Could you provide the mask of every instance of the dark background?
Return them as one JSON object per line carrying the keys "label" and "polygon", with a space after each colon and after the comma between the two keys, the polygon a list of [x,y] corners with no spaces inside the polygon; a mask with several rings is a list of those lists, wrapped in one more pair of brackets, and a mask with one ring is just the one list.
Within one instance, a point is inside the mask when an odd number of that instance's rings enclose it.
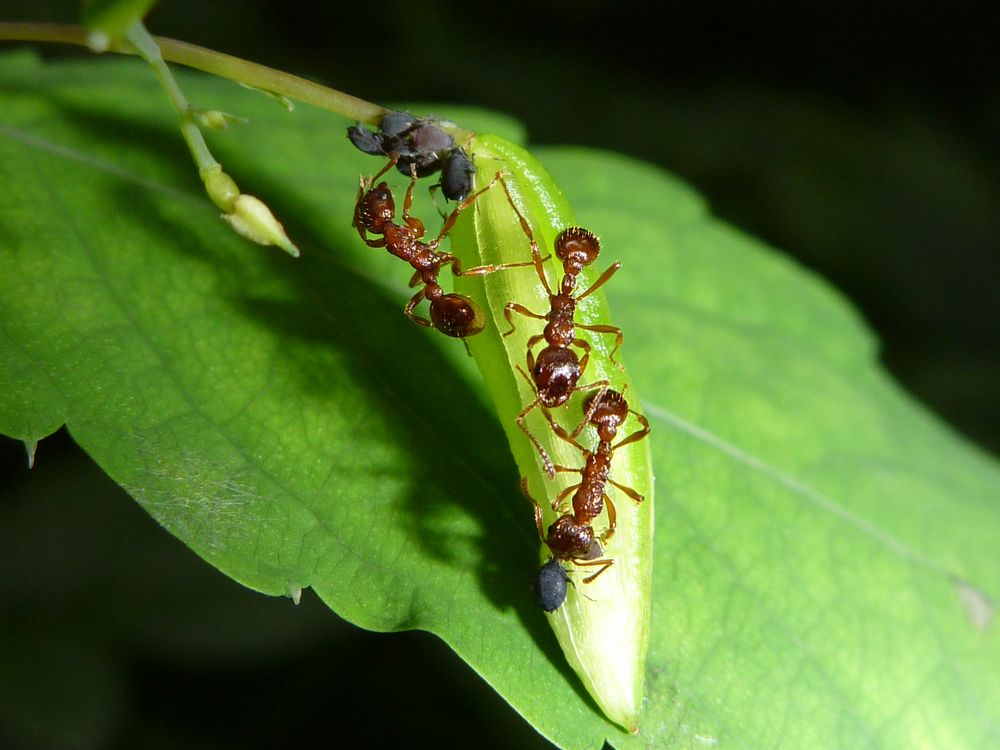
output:
{"label": "dark background", "polygon": [[[1000,450],[1000,254],[1000,107],[997,35],[982,3],[805,2],[666,6],[661,17],[641,3],[556,0],[485,6],[458,2],[296,3],[166,0],[149,16],[150,29],[314,78],[371,101],[451,101],[506,111],[526,124],[532,144],[583,144],[624,152],[661,165],[691,182],[709,200],[716,214],[793,255],[851,296],[883,342],[883,361],[908,390],[989,451]],[[424,634],[369,635],[339,621],[307,592],[300,607],[252,594],[229,582],[161,531],[62,435],[42,443],[35,472],[26,471],[20,444],[0,441],[0,747],[266,747],[330,745],[345,729],[367,733],[370,744],[511,747],[545,744],[437,640]],[[75,20],[74,2],[5,2],[0,20]]]}

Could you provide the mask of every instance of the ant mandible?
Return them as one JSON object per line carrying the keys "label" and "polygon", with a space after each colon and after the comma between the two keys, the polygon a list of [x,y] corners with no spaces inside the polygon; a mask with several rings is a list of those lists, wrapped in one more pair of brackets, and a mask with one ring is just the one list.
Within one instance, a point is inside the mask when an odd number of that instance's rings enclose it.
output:
{"label": "ant mandible", "polygon": [[[574,294],[577,279],[584,268],[595,261],[600,251],[600,242],[594,234],[584,228],[574,227],[563,230],[556,238],[554,245],[556,255],[563,263],[563,275],[558,294],[552,290],[542,263],[542,256],[527,221],[518,213],[522,229],[529,238],[533,263],[538,276],[549,295],[550,311],[544,315],[535,312],[516,302],[508,302],[503,313],[511,327],[502,336],[510,336],[516,330],[512,314],[516,313],[535,319],[547,321],[542,333],[532,336],[527,343],[526,363],[531,376],[524,375],[536,390],[537,397],[518,414],[516,420],[518,426],[529,438],[541,457],[548,476],[554,479],[555,471],[550,458],[540,443],[527,427],[526,417],[534,408],[541,408],[547,419],[552,421],[547,409],[558,407],[568,400],[574,391],[606,387],[609,381],[603,380],[581,387],[577,385],[588,363],[591,350],[590,344],[575,334],[577,328],[599,333],[615,334],[615,344],[609,358],[617,368],[622,369],[614,356],[624,341],[621,330],[614,326],[603,324],[586,325],[575,321],[576,305],[603,286],[621,266],[620,260],[613,263],[590,287],[580,294]],[[535,356],[533,349],[543,338],[547,345]],[[575,346],[584,352],[581,359],[571,348]]]}
{"label": "ant mandible", "polygon": [[[420,241],[426,231],[422,221],[410,215],[417,175],[415,166],[411,165],[411,180],[406,192],[402,212],[403,225],[395,223],[395,202],[386,182],[377,181],[398,162],[398,156],[393,156],[385,167],[370,180],[361,179],[352,223],[362,240],[370,247],[385,248],[392,254],[408,263],[415,270],[409,286],[424,285],[405,306],[404,314],[419,325],[435,328],[449,337],[462,338],[477,334],[484,328],[485,318],[477,305],[468,297],[455,293],[445,293],[437,281],[442,267],[450,265],[455,276],[476,276],[489,274],[499,270],[532,265],[535,260],[516,263],[483,265],[462,270],[459,258],[437,249],[460,215],[482,195],[499,183],[507,187],[500,172],[484,187],[464,199],[446,219],[438,236],[428,242]],[[416,315],[413,310],[423,298],[430,302],[429,319]],[[369,240],[368,233],[382,236]]]}
{"label": "ant mandible", "polygon": [[[580,449],[586,460],[582,468],[555,465],[555,471],[581,474],[581,481],[562,490],[552,502],[552,509],[558,511],[562,502],[572,493],[573,518],[576,524],[588,524],[598,517],[606,506],[609,526],[599,537],[602,544],[606,544],[614,534],[617,525],[615,505],[607,493],[607,484],[614,485],[638,505],[645,497],[633,489],[610,478],[612,457],[619,448],[646,438],[650,431],[649,422],[645,417],[630,408],[623,394],[609,388],[605,388],[589,395],[583,402],[585,418],[572,433],[568,433],[559,425],[550,419],[550,423],[557,436]],[[598,434],[598,445],[594,451],[588,450],[575,439],[587,424],[594,425]],[[634,415],[641,427],[618,442],[614,443],[619,428],[629,415]]]}

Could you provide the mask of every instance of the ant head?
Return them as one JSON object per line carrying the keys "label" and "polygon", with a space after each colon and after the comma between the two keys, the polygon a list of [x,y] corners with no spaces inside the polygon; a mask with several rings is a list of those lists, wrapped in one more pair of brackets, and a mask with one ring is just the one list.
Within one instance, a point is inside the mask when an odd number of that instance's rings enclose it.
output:
{"label": "ant head", "polygon": [[480,309],[471,299],[459,294],[445,294],[431,301],[430,312],[430,318],[435,328],[446,335],[457,338],[464,338],[479,333],[485,326],[485,319]]}
{"label": "ant head", "polygon": [[555,557],[559,559],[577,559],[586,560],[595,559],[603,554],[600,544],[595,538],[593,529],[590,525],[577,523],[572,514],[566,513],[559,517],[549,527],[546,538],[546,542]]}
{"label": "ant head", "polygon": [[556,238],[554,247],[557,257],[566,264],[571,264],[579,268],[589,265],[595,261],[600,251],[600,243],[597,237],[588,230],[580,227],[571,227],[562,231]]}
{"label": "ant head", "polygon": [[577,556],[579,560],[595,560],[601,558],[604,553],[600,543],[595,539],[591,533],[589,546],[585,554]]}
{"label": "ant head", "polygon": [[356,212],[356,223],[360,223],[367,231],[380,234],[386,225],[392,221],[395,216],[395,206],[393,197],[386,182],[382,182],[377,186],[370,189],[358,201]]}
{"label": "ant head", "polygon": [[627,402],[622,393],[611,389],[602,389],[587,396],[583,403],[584,412],[588,415],[589,422],[597,428],[599,436],[604,442],[613,440],[618,428],[627,418],[629,407]]}

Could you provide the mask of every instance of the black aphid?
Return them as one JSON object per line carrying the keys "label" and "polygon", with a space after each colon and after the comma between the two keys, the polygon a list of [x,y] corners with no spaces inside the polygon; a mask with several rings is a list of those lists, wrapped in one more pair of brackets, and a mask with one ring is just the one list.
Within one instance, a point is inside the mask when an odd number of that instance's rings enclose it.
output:
{"label": "black aphid", "polygon": [[558,560],[552,559],[540,567],[534,587],[538,603],[547,612],[555,612],[563,603],[567,595],[568,585],[571,581],[565,570]]}
{"label": "black aphid", "polygon": [[408,112],[392,111],[383,116],[378,131],[370,131],[358,123],[348,128],[348,136],[354,146],[366,154],[381,155],[396,159],[396,167],[403,174],[410,175],[413,167],[418,177],[426,176],[442,170],[441,190],[447,199],[461,201],[472,192],[475,169],[465,152],[460,148],[456,148],[453,136],[446,131],[432,118],[418,118]]}

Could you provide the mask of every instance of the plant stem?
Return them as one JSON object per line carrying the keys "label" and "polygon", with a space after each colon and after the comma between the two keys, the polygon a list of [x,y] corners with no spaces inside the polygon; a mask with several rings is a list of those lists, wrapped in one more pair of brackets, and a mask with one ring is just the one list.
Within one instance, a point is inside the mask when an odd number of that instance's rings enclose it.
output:
{"label": "plant stem", "polygon": [[[377,125],[381,117],[390,110],[375,104],[296,76],[216,51],[164,37],[153,36],[152,39],[159,48],[164,60],[200,70],[256,88],[303,102],[370,125]],[[0,41],[28,41],[61,43],[86,46],[86,30],[79,25],[24,22],[0,23]],[[139,54],[131,46],[113,42],[109,51],[125,54]]]}
{"label": "plant stem", "polygon": [[126,34],[127,41],[134,46],[138,53],[153,69],[163,86],[168,97],[175,108],[180,119],[181,132],[200,171],[220,167],[210,152],[202,134],[193,120],[189,104],[163,59],[160,49],[141,21],[137,21],[131,26]]}

